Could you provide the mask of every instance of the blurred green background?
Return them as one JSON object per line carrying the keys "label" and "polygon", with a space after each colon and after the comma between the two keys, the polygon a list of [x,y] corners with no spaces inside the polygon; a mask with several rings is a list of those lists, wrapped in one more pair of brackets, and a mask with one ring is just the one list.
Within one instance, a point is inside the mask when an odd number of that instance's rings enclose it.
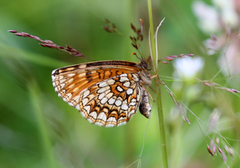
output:
{"label": "blurred green background", "polygon": [[[91,124],[82,117],[77,110],[70,106],[59,98],[55,92],[51,80],[51,71],[57,68],[89,61],[83,58],[75,57],[63,52],[52,49],[41,47],[36,40],[14,36],[6,30],[12,30],[23,31],[38,36],[43,39],[48,39],[62,46],[69,45],[90,58],[96,60],[120,60],[139,61],[130,53],[135,52],[128,35],[133,35],[130,24],[140,27],[139,19],[142,18],[144,22],[144,33],[143,51],[144,55],[149,55],[148,38],[148,9],[146,0],[91,0],[87,1],[81,0],[76,1],[50,0],[26,0],[18,1],[9,0],[0,2],[0,138],[0,167],[12,168],[41,167],[84,167],[88,168],[103,167],[126,167],[139,157],[142,147],[144,134],[148,120],[137,112],[133,119],[124,126],[113,128],[105,128]],[[239,156],[236,152],[240,150],[239,142],[240,126],[239,118],[240,104],[240,94],[233,94],[223,90],[219,90],[205,86],[196,81],[186,82],[182,80],[172,79],[174,68],[172,63],[168,64],[159,64],[159,74],[167,85],[173,90],[181,101],[207,124],[200,123],[210,138],[221,137],[207,128],[210,114],[217,108],[222,114],[215,129],[226,137],[235,150],[234,162],[226,151],[227,163],[231,168],[235,164],[239,166]],[[192,53],[202,58],[205,62],[203,70],[196,77],[203,79],[211,79],[219,70],[217,63],[220,53],[209,56],[203,50],[203,41],[209,38],[209,34],[205,33],[199,29],[197,19],[193,12],[193,0],[182,1],[174,0],[169,1],[165,0],[159,1],[153,0],[153,15],[155,28],[162,19],[166,17],[159,32],[158,39],[159,59],[170,55],[187,54]],[[227,167],[219,154],[213,158],[207,151],[206,143],[210,144],[209,138],[201,131],[200,126],[193,115],[188,114],[191,125],[187,124],[182,118],[167,91],[162,86],[163,107],[166,127],[169,167],[178,168],[186,168]],[[161,147],[156,104],[152,103],[153,107],[151,120],[146,132],[145,138],[144,149],[141,159],[141,167],[148,167],[155,168],[161,167]],[[240,90],[239,75],[231,76],[225,76],[220,72],[215,82],[227,87],[233,87]],[[104,18],[108,19],[115,24],[123,36],[109,33],[103,30]],[[224,141],[218,146],[224,149]],[[205,1],[208,5],[213,5],[211,1]],[[217,34],[224,34],[224,29]],[[155,99],[156,94],[150,91]],[[137,167],[136,163],[130,167]]]}

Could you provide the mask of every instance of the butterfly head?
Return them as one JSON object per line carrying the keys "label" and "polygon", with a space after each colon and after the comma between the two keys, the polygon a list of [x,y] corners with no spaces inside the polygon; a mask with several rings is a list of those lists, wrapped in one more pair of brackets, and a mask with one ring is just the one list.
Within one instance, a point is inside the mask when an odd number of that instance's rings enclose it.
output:
{"label": "butterfly head", "polygon": [[141,67],[138,67],[145,71],[150,71],[151,69],[147,61],[143,58],[142,58],[140,63],[138,65]]}
{"label": "butterfly head", "polygon": [[144,83],[147,85],[150,85],[151,83],[151,74],[149,72],[151,69],[147,61],[148,60],[142,59],[141,59],[140,63],[139,63],[136,65],[141,71],[139,75],[140,75],[141,79],[143,82]]}

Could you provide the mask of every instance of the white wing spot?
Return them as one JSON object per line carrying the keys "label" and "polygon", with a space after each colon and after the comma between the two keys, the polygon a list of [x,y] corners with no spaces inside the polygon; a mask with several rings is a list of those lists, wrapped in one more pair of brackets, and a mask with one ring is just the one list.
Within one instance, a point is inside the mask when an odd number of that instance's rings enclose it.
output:
{"label": "white wing spot", "polygon": [[116,82],[114,81],[116,80],[110,79],[107,81],[108,85],[112,85]]}
{"label": "white wing spot", "polygon": [[52,71],[52,75],[58,70],[56,69]]}
{"label": "white wing spot", "polygon": [[97,113],[94,111],[90,113],[89,116],[90,116],[95,119],[97,118]]}
{"label": "white wing spot", "polygon": [[108,102],[111,106],[115,101],[117,99],[112,98],[108,100]]}
{"label": "white wing spot", "polygon": [[102,119],[100,120],[106,121],[107,117],[105,113],[103,112],[102,112],[98,115],[97,119]]}
{"label": "white wing spot", "polygon": [[79,95],[72,97],[72,100],[76,102],[78,101],[79,97]]}
{"label": "white wing spot", "polygon": [[59,80],[60,83],[64,83],[66,80],[67,79],[63,79]]}
{"label": "white wing spot", "polygon": [[91,123],[93,123],[93,120],[89,118],[86,119]]}
{"label": "white wing spot", "polygon": [[100,94],[101,93],[105,92],[106,91],[106,87],[100,89],[96,92]]}
{"label": "white wing spot", "polygon": [[72,102],[68,102],[69,105],[74,107],[74,104]]}
{"label": "white wing spot", "polygon": [[73,73],[71,74],[66,75],[69,77],[72,77],[76,74]]}
{"label": "white wing spot", "polygon": [[90,94],[88,97],[90,101],[92,99],[96,96],[94,94]]}
{"label": "white wing spot", "polygon": [[130,101],[132,102],[136,102],[136,99],[134,98]]}
{"label": "white wing spot", "polygon": [[90,106],[85,106],[84,108],[89,115],[90,110]]}
{"label": "white wing spot", "polygon": [[86,66],[86,64],[80,64],[78,67],[79,69],[87,67]]}
{"label": "white wing spot", "polygon": [[136,104],[136,102],[133,102],[129,103],[129,106],[135,106]]}
{"label": "white wing spot", "polygon": [[103,99],[103,98],[105,95],[105,93],[101,93],[98,97],[99,100]]}
{"label": "white wing spot", "polygon": [[140,99],[140,95],[138,93],[137,95],[137,101],[141,100]]}
{"label": "white wing spot", "polygon": [[99,122],[95,122],[95,124],[100,126],[104,126],[103,123]]}
{"label": "white wing spot", "polygon": [[121,74],[120,77],[126,77],[128,75],[126,74]]}
{"label": "white wing spot", "polygon": [[85,106],[87,104],[88,100],[88,98],[84,98],[82,101],[83,106]]}
{"label": "white wing spot", "polygon": [[99,87],[104,87],[108,86],[108,85],[106,81],[102,82],[99,84]]}
{"label": "white wing spot", "polygon": [[128,95],[131,95],[133,93],[133,89],[130,88],[126,91]]}
{"label": "white wing spot", "polygon": [[77,110],[80,110],[80,107],[78,103],[75,107]]}
{"label": "white wing spot", "polygon": [[82,73],[77,76],[80,78],[85,77],[86,74],[84,73]]}
{"label": "white wing spot", "polygon": [[61,98],[66,102],[68,102],[68,100],[64,97]]}
{"label": "white wing spot", "polygon": [[122,92],[123,90],[123,88],[119,86],[117,86],[117,91]]}
{"label": "white wing spot", "polygon": [[83,94],[83,98],[87,97],[89,95],[90,91],[88,90],[86,90]]}
{"label": "white wing spot", "polygon": [[67,93],[65,97],[71,98],[72,96],[72,94],[71,93]]}
{"label": "white wing spot", "polygon": [[52,75],[52,81],[55,82],[56,77]]}
{"label": "white wing spot", "polygon": [[60,88],[64,88],[65,84],[63,83],[64,84],[60,84]]}
{"label": "white wing spot", "polygon": [[115,122],[116,123],[117,122],[115,117],[111,117],[109,118],[108,118],[107,122]]}
{"label": "white wing spot", "polygon": [[106,96],[108,99],[113,96],[113,93],[111,92],[106,95]]}
{"label": "white wing spot", "polygon": [[115,104],[116,106],[120,106],[122,103],[122,101],[118,100],[116,100]]}
{"label": "white wing spot", "polygon": [[101,104],[105,104],[106,103],[108,99],[105,97],[101,100]]}
{"label": "white wing spot", "polygon": [[125,82],[123,85],[123,86],[128,87],[130,87],[130,82],[128,81],[129,82]]}
{"label": "white wing spot", "polygon": [[62,97],[61,93],[58,93],[58,96],[61,97]]}
{"label": "white wing spot", "polygon": [[120,123],[116,126],[118,126],[124,125],[128,122],[125,121]]}
{"label": "white wing spot", "polygon": [[138,86],[137,100],[138,101],[140,101],[140,97],[141,91]]}
{"label": "white wing spot", "polygon": [[128,117],[131,117],[135,112],[135,110],[133,110],[128,113]]}
{"label": "white wing spot", "polygon": [[85,119],[86,117],[86,116],[84,112],[80,111],[80,113]]}
{"label": "white wing spot", "polygon": [[129,102],[129,106],[135,106],[136,104],[136,99],[132,99],[130,103]]}
{"label": "white wing spot", "polygon": [[127,110],[128,108],[129,107],[125,104],[122,104],[121,109],[123,110]]}
{"label": "white wing spot", "polygon": [[139,78],[134,74],[132,74],[132,75],[134,79],[134,81],[139,81]]}
{"label": "white wing spot", "polygon": [[129,79],[126,77],[120,77],[120,82],[128,81]]}
{"label": "white wing spot", "polygon": [[109,127],[114,127],[116,125],[112,124],[107,124],[104,126]]}

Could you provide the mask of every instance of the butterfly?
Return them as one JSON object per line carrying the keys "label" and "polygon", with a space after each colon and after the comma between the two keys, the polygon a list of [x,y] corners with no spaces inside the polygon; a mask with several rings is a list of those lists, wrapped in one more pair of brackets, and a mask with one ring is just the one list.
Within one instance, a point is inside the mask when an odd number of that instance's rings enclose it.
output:
{"label": "butterfly", "polygon": [[145,59],[141,59],[140,63],[125,61],[102,61],[78,64],[57,69],[52,71],[52,79],[53,85],[59,97],[61,97],[65,102],[79,110],[83,117],[87,119],[91,123],[101,126],[112,127],[126,124],[137,111],[139,109],[140,113],[148,119],[151,115],[151,106],[149,100],[149,95],[146,87],[151,84],[151,79],[150,68]]}

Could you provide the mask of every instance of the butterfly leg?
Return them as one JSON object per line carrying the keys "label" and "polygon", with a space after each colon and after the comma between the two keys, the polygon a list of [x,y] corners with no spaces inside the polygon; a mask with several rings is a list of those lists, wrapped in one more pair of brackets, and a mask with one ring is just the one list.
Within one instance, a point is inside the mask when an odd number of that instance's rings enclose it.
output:
{"label": "butterfly leg", "polygon": [[159,76],[157,75],[159,74],[156,74],[152,76],[149,78],[152,79]]}
{"label": "butterfly leg", "polygon": [[148,91],[143,84],[144,83],[140,83],[141,85],[144,89],[148,95],[149,95],[153,102],[155,102],[155,101],[151,95]]}

